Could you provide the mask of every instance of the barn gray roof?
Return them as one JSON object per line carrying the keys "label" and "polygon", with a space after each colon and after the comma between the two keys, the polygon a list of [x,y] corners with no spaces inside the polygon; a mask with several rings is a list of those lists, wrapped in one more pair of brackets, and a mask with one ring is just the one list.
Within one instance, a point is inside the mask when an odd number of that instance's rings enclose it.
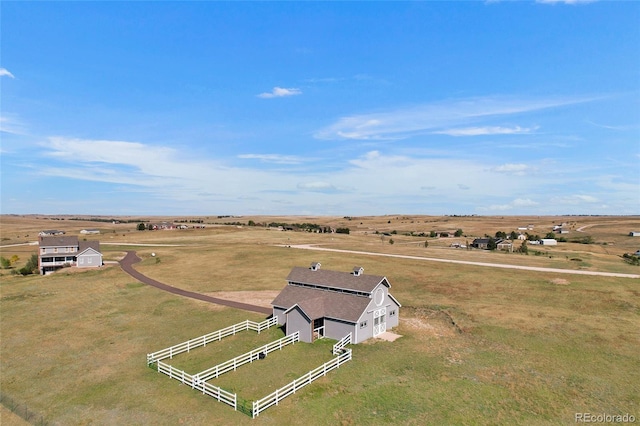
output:
{"label": "barn gray roof", "polygon": [[298,267],[294,267],[286,279],[291,283],[298,283],[319,286],[339,290],[348,290],[371,293],[375,288],[379,284],[383,281],[386,286],[390,288],[390,285],[384,276],[371,275],[363,274],[356,276],[351,273],[319,269],[314,271],[308,268]]}
{"label": "barn gray roof", "polygon": [[285,309],[288,309],[297,305],[312,319],[327,317],[346,321],[356,323],[367,307],[371,300],[367,297],[329,291],[325,291],[303,287],[287,285],[277,297],[273,301],[271,305]]}

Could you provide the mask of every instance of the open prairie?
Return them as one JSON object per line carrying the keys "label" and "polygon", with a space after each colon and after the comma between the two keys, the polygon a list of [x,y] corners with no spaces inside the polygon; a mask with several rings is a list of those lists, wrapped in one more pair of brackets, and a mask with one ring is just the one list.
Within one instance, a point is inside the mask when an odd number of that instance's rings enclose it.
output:
{"label": "open prairie", "polygon": [[[640,231],[640,217],[441,217],[393,215],[381,217],[282,217],[116,218],[120,223],[83,217],[11,216],[0,217],[1,257],[19,257],[13,268],[20,268],[37,249],[37,232],[46,229],[60,229],[83,238],[100,240],[106,266],[91,271],[68,268],[47,276],[20,276],[2,269],[0,289],[0,391],[52,424],[489,424],[573,424],[576,413],[632,414],[640,422],[640,278],[563,274],[576,270],[640,275],[640,267],[626,263],[622,256],[640,249],[640,237],[629,237],[629,231]],[[401,304],[399,328],[393,330],[404,337],[392,342],[375,340],[353,346],[353,360],[253,419],[146,367],[146,354],[247,319],[262,321],[260,315],[175,296],[137,282],[113,263],[134,249],[143,260],[134,268],[153,279],[190,291],[266,306],[283,287],[290,268],[321,261],[323,268],[347,271],[357,264],[368,273],[387,276],[392,286],[390,291]],[[221,377],[217,384],[252,400],[328,359],[330,346],[320,340],[312,345],[299,343],[265,363]],[[530,227],[526,232],[543,237],[562,222],[569,232],[558,246],[529,246],[529,255],[453,248],[454,243],[466,244],[475,238]],[[174,360],[185,368],[202,368],[211,355],[211,365],[253,347],[250,333],[240,339]],[[137,231],[138,223],[185,220],[188,226],[201,219],[206,229]],[[279,231],[277,224],[311,223],[330,228],[349,228],[350,234]],[[418,257],[546,268],[550,271],[532,271],[423,260]],[[294,245],[315,245],[326,248],[417,257],[406,258],[295,249]],[[431,232],[452,233],[461,228],[461,237],[430,237]],[[255,338],[255,346],[282,336],[275,333]],[[80,229],[99,229],[101,234],[81,235]],[[0,412],[3,424],[9,413],[4,408]]]}

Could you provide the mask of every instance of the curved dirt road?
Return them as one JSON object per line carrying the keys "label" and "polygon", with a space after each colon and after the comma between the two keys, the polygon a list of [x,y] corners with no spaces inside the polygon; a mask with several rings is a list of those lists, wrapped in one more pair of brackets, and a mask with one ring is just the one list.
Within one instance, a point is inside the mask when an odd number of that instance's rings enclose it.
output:
{"label": "curved dirt road", "polygon": [[135,251],[128,251],[125,257],[119,262],[122,269],[134,278],[143,283],[174,294],[199,300],[238,309],[270,315],[272,311],[271,309],[259,306],[217,298],[170,286],[152,279],[135,270],[132,265],[142,260],[137,256]]}

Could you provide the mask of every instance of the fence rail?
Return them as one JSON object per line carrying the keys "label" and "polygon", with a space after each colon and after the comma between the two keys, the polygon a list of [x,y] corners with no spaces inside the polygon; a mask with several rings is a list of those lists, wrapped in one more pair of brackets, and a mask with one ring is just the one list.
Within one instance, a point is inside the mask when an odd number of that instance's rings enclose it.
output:
{"label": "fence rail", "polygon": [[352,343],[352,333],[350,332],[339,341],[333,346],[333,355],[339,355],[343,351],[345,346]]}
{"label": "fence rail", "polygon": [[216,378],[225,373],[233,370],[234,371],[240,366],[258,359],[276,350],[280,350],[287,345],[299,342],[299,332],[297,331],[294,333],[255,349],[249,352],[217,365],[194,375],[194,380],[199,381],[207,381],[213,378]]}
{"label": "fence rail", "polygon": [[205,394],[210,396],[219,401],[228,404],[237,410],[237,395],[203,381],[195,380],[193,376],[168,364],[158,361],[157,362],[158,372],[168,375],[170,378],[175,379],[186,385],[190,386],[194,389],[201,391]]}
{"label": "fence rail", "polygon": [[153,364],[153,363],[167,358],[171,358],[175,355],[203,346],[213,341],[217,341],[229,336],[234,335],[240,331],[249,330],[257,331],[259,333],[277,324],[277,317],[273,317],[260,323],[247,320],[242,322],[208,334],[194,338],[182,343],[161,350],[147,355],[147,365]]}
{"label": "fence rail", "polygon": [[346,349],[342,354],[334,358],[330,361],[311,371],[290,383],[261,399],[253,402],[252,417],[255,418],[263,411],[273,405],[278,405],[279,401],[294,393],[299,389],[311,383],[315,380],[326,375],[326,373],[338,367],[344,363],[352,359],[352,353],[351,349]]}

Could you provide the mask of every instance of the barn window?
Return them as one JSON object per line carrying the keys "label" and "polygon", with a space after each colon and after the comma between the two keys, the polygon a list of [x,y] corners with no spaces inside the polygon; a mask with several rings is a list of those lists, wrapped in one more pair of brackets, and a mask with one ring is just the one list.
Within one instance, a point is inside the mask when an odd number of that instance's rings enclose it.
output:
{"label": "barn window", "polygon": [[361,328],[366,328],[368,324],[368,322],[366,321],[364,321],[360,323],[360,328],[363,329]]}

